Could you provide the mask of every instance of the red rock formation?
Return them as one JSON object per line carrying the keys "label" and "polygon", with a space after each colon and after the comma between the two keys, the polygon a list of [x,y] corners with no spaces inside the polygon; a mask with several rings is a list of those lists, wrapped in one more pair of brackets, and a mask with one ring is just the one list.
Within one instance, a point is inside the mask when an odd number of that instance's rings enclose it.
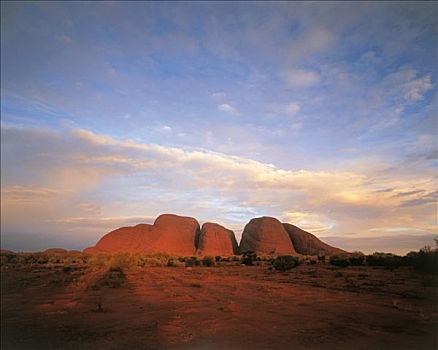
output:
{"label": "red rock formation", "polygon": [[154,246],[155,251],[160,252],[165,252],[171,254],[185,256],[193,255],[195,253],[200,233],[200,226],[196,219],[189,217],[184,217],[171,214],[164,214],[157,218],[154,223],[154,232],[156,232],[157,236],[156,242]]}
{"label": "red rock formation", "polygon": [[100,252],[96,247],[88,247],[86,248],[82,251],[82,252],[86,254],[96,254]]}
{"label": "red rock formation", "polygon": [[254,218],[246,225],[242,234],[242,238],[239,249],[240,253],[243,253],[247,251],[253,251],[259,254],[267,254],[271,255],[282,254],[296,254],[296,253],[288,234],[282,224],[277,219],[270,217],[263,217],[259,218]]}
{"label": "red rock formation", "polygon": [[199,240],[198,249],[197,254],[204,256],[230,256],[238,253],[238,245],[233,231],[229,230],[222,226],[218,224],[214,223],[203,223],[201,233]]}
{"label": "red rock formation", "polygon": [[323,242],[316,237],[312,234],[301,229],[291,224],[285,223],[283,225],[289,235],[293,245],[296,251],[301,254],[306,255],[327,255],[344,254],[348,254],[348,253],[338,248],[333,247]]}
{"label": "red rock formation", "polygon": [[50,254],[66,254],[67,252],[67,250],[62,248],[48,248],[50,249],[46,249],[43,253]]}
{"label": "red rock formation", "polygon": [[112,253],[119,252],[146,253],[147,254],[159,252],[164,252],[170,254],[185,256],[193,255],[196,250],[196,246],[200,232],[199,224],[194,218],[178,216],[171,214],[165,214],[158,217],[155,221],[153,225],[141,224],[131,227],[125,227],[117,229],[107,234],[101,238],[95,247],[86,248],[83,252],[91,254],[102,252]]}
{"label": "red rock formation", "polygon": [[149,253],[153,251],[153,244],[156,237],[154,234],[152,225],[142,224],[131,227],[124,227],[114,230],[102,237],[96,245],[94,250],[89,250],[88,247],[86,253],[100,252],[98,251],[111,253],[118,252],[122,252],[122,251],[135,253],[140,252]]}

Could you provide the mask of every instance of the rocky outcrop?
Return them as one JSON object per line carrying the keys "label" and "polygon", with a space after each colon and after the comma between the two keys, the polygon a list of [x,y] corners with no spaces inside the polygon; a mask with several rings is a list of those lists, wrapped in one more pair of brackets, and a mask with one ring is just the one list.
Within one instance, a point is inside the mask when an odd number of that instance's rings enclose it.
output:
{"label": "rocky outcrop", "polygon": [[155,251],[184,256],[192,255],[195,253],[200,234],[200,227],[198,222],[196,219],[189,217],[184,217],[171,214],[165,214],[158,217],[155,221],[153,229],[156,235],[156,242],[154,246]]}
{"label": "rocky outcrop", "polygon": [[282,224],[277,219],[270,217],[262,217],[260,218],[254,218],[246,225],[242,234],[242,238],[239,249],[240,253],[244,253],[248,251],[253,251],[259,254],[273,255],[282,254],[296,254],[296,253],[288,234]]}
{"label": "rocky outcrop", "polygon": [[237,241],[235,237],[234,232],[218,224],[214,223],[205,223],[202,225],[201,234],[199,240],[198,249],[197,253],[202,256],[230,256],[238,253],[238,246]]}
{"label": "rocky outcrop", "polygon": [[142,252],[149,253],[153,251],[153,245],[155,238],[152,225],[144,224],[140,224],[132,227],[123,227],[110,232],[101,238],[93,249],[86,248],[88,249],[84,252],[90,253],[97,252],[102,252],[113,253],[122,251],[136,253]]}
{"label": "rocky outcrop", "polygon": [[121,252],[143,253],[148,254],[160,252],[177,255],[192,255],[195,253],[200,233],[199,223],[193,218],[180,216],[171,214],[165,214],[158,217],[155,221],[153,225],[141,224],[131,227],[125,227],[117,229],[107,234],[101,238],[95,247],[86,248],[83,252],[91,254],[102,252],[110,253]]}
{"label": "rocky outcrop", "polygon": [[283,225],[287,232],[290,238],[295,249],[299,254],[308,255],[327,255],[344,254],[348,254],[348,253],[338,248],[333,247],[323,242],[316,237],[312,234],[301,229],[291,224],[285,223]]}
{"label": "rocky outcrop", "polygon": [[67,250],[62,248],[48,248],[50,249],[46,249],[43,253],[48,254],[67,254]]}
{"label": "rocky outcrop", "polygon": [[[191,256],[195,254],[203,256],[226,256],[253,251],[260,255],[277,255],[281,254],[304,255],[322,255],[349,254],[342,250],[331,246],[321,241],[312,234],[302,230],[295,226],[287,223],[283,224],[276,219],[271,217],[254,218],[245,226],[239,248],[233,232],[218,224],[212,223],[205,223],[201,230],[198,222],[195,218],[179,216],[172,214],[165,214],[158,217],[153,225],[141,224],[130,227],[123,227],[110,232],[102,237],[94,247],[85,248],[84,253],[95,254],[100,252],[107,253],[127,252],[148,254],[163,253],[179,256]],[[60,254],[67,252],[59,248],[51,249],[45,252]]]}

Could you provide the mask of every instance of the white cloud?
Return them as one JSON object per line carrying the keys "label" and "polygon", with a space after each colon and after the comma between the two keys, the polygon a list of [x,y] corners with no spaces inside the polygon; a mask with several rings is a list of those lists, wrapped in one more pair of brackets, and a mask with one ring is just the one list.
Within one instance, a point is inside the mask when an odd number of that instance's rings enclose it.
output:
{"label": "white cloud", "polygon": [[404,100],[404,102],[410,103],[419,101],[423,99],[425,94],[431,90],[434,86],[430,73],[419,78],[416,70],[408,68],[401,68],[400,70],[385,77],[382,83],[382,87],[388,91],[387,93],[392,94],[395,99]]}
{"label": "white cloud", "polygon": [[226,93],[221,91],[217,91],[217,92],[212,93],[210,96],[215,99],[220,100],[222,100],[226,98]]}
{"label": "white cloud", "polygon": [[433,87],[432,80],[430,75],[428,75],[421,78],[411,81],[407,83],[405,89],[406,87],[405,99],[409,100],[410,101],[419,101],[423,99],[424,98],[424,94],[431,90]]}
{"label": "white cloud", "polygon": [[285,112],[291,115],[295,115],[296,113],[300,111],[300,105],[298,103],[294,102],[290,103],[285,106]]}
{"label": "white cloud", "polygon": [[227,113],[234,114],[238,114],[238,110],[229,104],[225,103],[217,106],[218,109]]}
{"label": "white cloud", "polygon": [[307,58],[319,53],[326,52],[333,47],[337,40],[337,36],[326,28],[319,26],[315,25],[311,25],[308,30],[303,32],[301,36],[292,41],[288,48],[288,57],[290,61],[297,62],[303,62]]}
{"label": "white cloud", "polygon": [[[85,222],[91,225],[86,229],[95,232],[109,218],[128,217],[152,216],[164,212],[183,212],[201,219],[214,217],[221,224],[243,226],[252,216],[267,215],[281,217],[312,232],[329,234],[356,231],[363,235],[370,235],[369,227],[415,227],[431,231],[436,230],[434,204],[425,195],[434,192],[435,180],[428,174],[404,179],[400,173],[389,177],[376,176],[373,171],[311,170],[282,169],[274,165],[253,160],[204,150],[192,150],[121,140],[79,129],[63,134],[53,131],[30,128],[2,128],[2,148],[6,155],[2,187],[2,225],[18,232],[26,232],[42,225],[45,232],[60,232],[66,224],[71,229],[85,230]],[[229,209],[248,209],[236,219]],[[394,196],[394,193],[408,193],[411,205],[406,205],[406,196]],[[92,224],[95,217],[101,217],[93,229]],[[28,217],[33,219],[24,223],[22,217]],[[389,187],[392,191],[375,191]],[[33,226],[25,229],[24,224]],[[186,208],[189,201],[191,209]]]}
{"label": "white cloud", "polygon": [[283,77],[291,88],[308,88],[317,84],[320,80],[319,74],[315,71],[299,69],[294,69],[283,72]]}
{"label": "white cloud", "polygon": [[359,60],[365,63],[376,64],[380,63],[382,61],[381,58],[377,56],[376,52],[372,51],[368,51],[361,55],[361,56]]}
{"label": "white cloud", "polygon": [[166,125],[162,125],[161,127],[160,125],[160,131],[161,131],[165,133],[170,133],[172,132],[172,128],[170,126]]}

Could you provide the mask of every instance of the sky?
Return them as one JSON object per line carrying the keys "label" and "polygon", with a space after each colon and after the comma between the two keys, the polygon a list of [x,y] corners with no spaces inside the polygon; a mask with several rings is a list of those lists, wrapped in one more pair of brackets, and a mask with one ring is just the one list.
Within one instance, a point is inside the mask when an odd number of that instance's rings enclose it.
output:
{"label": "sky", "polygon": [[438,234],[437,213],[437,38],[438,10],[435,2],[36,2],[1,2],[1,248],[27,252],[57,246],[78,250],[94,244],[104,234],[121,226],[150,223],[163,212],[196,217],[201,224],[211,220],[234,230],[239,241],[244,225],[253,217],[272,216],[313,233],[326,242],[351,251],[405,253],[432,244]]}

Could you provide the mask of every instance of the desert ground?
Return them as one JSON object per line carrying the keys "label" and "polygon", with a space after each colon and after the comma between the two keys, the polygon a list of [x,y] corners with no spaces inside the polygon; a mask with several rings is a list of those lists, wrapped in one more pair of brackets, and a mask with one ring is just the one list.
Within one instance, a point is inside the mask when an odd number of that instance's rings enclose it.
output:
{"label": "desert ground", "polygon": [[382,267],[354,266],[343,268],[326,264],[301,265],[287,272],[278,272],[262,262],[257,266],[242,266],[237,262],[212,267],[196,266],[192,267],[100,268],[87,264],[3,265],[1,276],[1,349],[251,349],[436,349],[438,345],[438,290],[437,277],[419,273],[408,267],[402,267],[392,270]]}

